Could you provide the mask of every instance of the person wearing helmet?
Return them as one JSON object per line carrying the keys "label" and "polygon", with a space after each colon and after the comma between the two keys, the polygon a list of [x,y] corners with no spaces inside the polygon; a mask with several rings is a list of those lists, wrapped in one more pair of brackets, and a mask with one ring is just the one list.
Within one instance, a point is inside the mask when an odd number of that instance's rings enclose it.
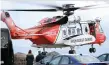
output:
{"label": "person wearing helmet", "polygon": [[100,22],[101,20],[102,19],[98,17],[94,20],[97,22]]}

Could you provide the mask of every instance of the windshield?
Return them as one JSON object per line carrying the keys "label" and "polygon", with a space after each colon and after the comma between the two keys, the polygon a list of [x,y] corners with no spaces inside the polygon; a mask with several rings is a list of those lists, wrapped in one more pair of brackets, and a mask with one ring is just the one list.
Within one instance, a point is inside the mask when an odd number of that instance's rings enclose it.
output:
{"label": "windshield", "polygon": [[103,30],[100,24],[99,26],[99,30],[102,34],[103,32]]}
{"label": "windshield", "polygon": [[100,62],[98,59],[92,56],[85,55],[83,56],[77,55],[79,56],[74,56],[74,58],[78,60],[80,62],[84,63],[89,62],[87,63],[96,62]]}

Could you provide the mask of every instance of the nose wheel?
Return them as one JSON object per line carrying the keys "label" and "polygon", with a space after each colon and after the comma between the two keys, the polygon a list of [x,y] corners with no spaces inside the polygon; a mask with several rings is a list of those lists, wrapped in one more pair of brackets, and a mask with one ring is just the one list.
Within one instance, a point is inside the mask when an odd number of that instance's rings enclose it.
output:
{"label": "nose wheel", "polygon": [[96,52],[96,48],[93,47],[93,43],[92,45],[92,48],[89,48],[89,52],[91,53],[95,53]]}

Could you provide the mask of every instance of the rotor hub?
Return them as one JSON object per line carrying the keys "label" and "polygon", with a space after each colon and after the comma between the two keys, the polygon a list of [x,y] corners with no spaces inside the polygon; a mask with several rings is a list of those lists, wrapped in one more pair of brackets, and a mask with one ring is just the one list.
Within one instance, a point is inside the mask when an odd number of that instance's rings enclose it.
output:
{"label": "rotor hub", "polygon": [[74,9],[73,11],[74,5],[75,4],[64,4],[63,7],[63,14],[68,16],[74,14]]}

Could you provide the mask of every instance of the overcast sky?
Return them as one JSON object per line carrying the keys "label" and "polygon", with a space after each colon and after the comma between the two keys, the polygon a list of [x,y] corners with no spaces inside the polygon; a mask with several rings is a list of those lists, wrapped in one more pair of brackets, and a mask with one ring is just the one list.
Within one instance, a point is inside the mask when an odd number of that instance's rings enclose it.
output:
{"label": "overcast sky", "polygon": [[[107,8],[101,8],[95,9],[85,10],[81,10],[75,11],[75,16],[81,16],[81,19],[82,21],[87,20],[93,20],[97,17],[100,17],[102,19],[101,24],[102,27],[107,38],[106,39],[105,43],[100,46],[98,45],[94,45],[94,46],[97,50],[97,52],[92,55],[100,55],[102,53],[109,53],[108,48],[109,50],[109,7]],[[95,1],[50,1],[44,2],[46,1],[30,2],[31,1],[27,2],[17,1],[18,2],[14,1],[16,2],[8,1],[1,1],[2,10],[3,9],[29,9],[36,8],[34,9],[41,8],[47,8],[47,7],[36,5],[36,3],[40,3],[49,4],[59,5],[62,6],[60,5],[68,3],[73,4],[75,4],[75,6],[79,6],[81,7],[87,5],[94,5],[96,4],[102,6],[106,6],[108,5],[107,2],[101,1],[93,2]],[[58,11],[60,12],[9,12],[11,16],[15,22],[15,24],[21,28],[25,29],[28,28],[35,26],[37,26],[39,21],[44,18],[46,17],[50,17],[58,15],[62,15],[62,12]],[[20,52],[27,53],[30,48],[36,56],[38,50],[43,50],[41,49],[36,48],[32,47],[31,48],[32,42],[28,40],[12,40],[13,42],[14,50],[15,54],[16,52]],[[86,45],[86,46],[77,47],[75,48],[77,52],[77,53],[90,54],[89,51],[88,51],[91,46],[90,45]],[[57,52],[64,53],[69,53],[67,52],[71,49],[69,48],[63,48],[61,49],[46,49],[46,51],[54,51],[56,50]],[[0,21],[2,29],[3,27],[7,28],[7,26],[1,21]]]}

